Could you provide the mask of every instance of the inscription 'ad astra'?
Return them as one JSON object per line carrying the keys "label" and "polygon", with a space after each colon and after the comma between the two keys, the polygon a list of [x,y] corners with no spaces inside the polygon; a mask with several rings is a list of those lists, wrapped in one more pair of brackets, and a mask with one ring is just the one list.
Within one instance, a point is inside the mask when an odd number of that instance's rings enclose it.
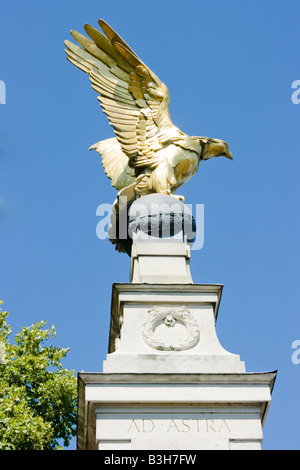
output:
{"label": "inscription 'ad astra'", "polygon": [[186,433],[191,432],[196,433],[202,432],[210,433],[231,432],[228,424],[225,419],[220,420],[204,419],[185,419],[179,420],[173,419],[164,421],[156,422],[150,419],[132,419],[127,430],[128,433],[151,433],[159,428],[160,431],[164,431],[168,433]]}

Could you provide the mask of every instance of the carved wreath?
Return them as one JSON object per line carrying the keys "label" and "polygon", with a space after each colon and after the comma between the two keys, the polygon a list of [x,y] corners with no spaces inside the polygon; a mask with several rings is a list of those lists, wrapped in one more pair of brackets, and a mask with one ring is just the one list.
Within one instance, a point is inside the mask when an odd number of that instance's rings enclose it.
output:
{"label": "carved wreath", "polygon": [[[180,351],[189,349],[196,345],[199,339],[200,334],[198,326],[194,318],[189,311],[184,307],[173,308],[166,310],[162,310],[157,307],[154,307],[148,311],[148,317],[142,326],[142,335],[144,340],[151,348],[166,351]],[[155,327],[162,319],[167,327],[171,327],[175,325],[176,321],[183,323],[187,330],[187,334],[185,338],[182,342],[175,344],[158,341],[155,337]]]}

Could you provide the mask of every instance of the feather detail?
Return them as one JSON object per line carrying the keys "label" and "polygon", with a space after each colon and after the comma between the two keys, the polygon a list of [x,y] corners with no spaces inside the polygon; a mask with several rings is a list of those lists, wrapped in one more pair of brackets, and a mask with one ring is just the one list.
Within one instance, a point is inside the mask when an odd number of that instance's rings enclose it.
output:
{"label": "feather detail", "polygon": [[91,146],[89,150],[95,149],[102,157],[102,164],[107,175],[111,180],[112,186],[119,190],[131,184],[135,181],[135,173],[133,169],[129,167],[129,161],[122,151],[122,149],[116,138],[111,138],[99,142]]}
{"label": "feather detail", "polygon": [[[102,109],[114,130],[120,149],[124,154],[124,158],[129,158],[129,166],[141,168],[149,165],[149,168],[154,168],[160,159],[154,154],[160,147],[159,134],[161,134],[165,126],[169,128],[173,126],[169,114],[168,108],[169,96],[167,88],[160,80],[140,59],[119,35],[104,20],[98,20],[104,34],[86,23],[84,27],[89,38],[76,31],[70,31],[73,37],[81,47],[76,45],[69,41],[65,41],[67,57],[74,65],[89,75],[92,88],[99,94],[98,98]],[[112,154],[116,155],[115,148]]]}

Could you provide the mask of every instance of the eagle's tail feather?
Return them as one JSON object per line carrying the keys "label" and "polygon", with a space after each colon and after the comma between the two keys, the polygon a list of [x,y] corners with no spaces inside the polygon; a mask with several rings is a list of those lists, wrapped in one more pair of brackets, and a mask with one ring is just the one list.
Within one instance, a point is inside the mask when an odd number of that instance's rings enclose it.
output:
{"label": "eagle's tail feather", "polygon": [[111,138],[98,142],[90,147],[89,150],[95,149],[102,157],[102,164],[107,175],[111,180],[111,184],[118,190],[130,185],[135,181],[135,174],[134,169],[130,168],[128,164],[129,162],[128,157],[124,154],[120,145],[116,138]]}

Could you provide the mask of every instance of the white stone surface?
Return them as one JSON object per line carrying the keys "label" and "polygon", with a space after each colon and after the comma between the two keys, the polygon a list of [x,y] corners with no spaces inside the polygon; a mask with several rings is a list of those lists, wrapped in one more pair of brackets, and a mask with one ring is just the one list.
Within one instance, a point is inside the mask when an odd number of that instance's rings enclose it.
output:
{"label": "white stone surface", "polygon": [[112,408],[95,408],[96,422],[96,441],[104,444],[108,440],[126,443],[134,441],[133,448],[171,449],[228,448],[231,440],[238,438],[240,442],[254,440],[260,443],[262,439],[262,432],[259,408],[249,409],[234,409],[229,410],[207,409],[203,412],[199,406],[192,410],[188,407],[178,410],[171,407],[165,407],[160,410],[145,407],[141,409],[124,407],[123,411]]}
{"label": "white stone surface", "polygon": [[[80,445],[84,448],[108,450],[148,449],[159,450],[202,450],[206,449],[219,450],[260,449],[263,437],[262,428],[271,398],[271,393],[276,373],[256,374],[123,374],[88,374],[80,373],[79,378],[79,411],[82,416],[85,409],[86,422],[79,424]],[[88,421],[93,424],[88,427]]]}
{"label": "white stone surface", "polygon": [[136,283],[151,283],[155,284],[168,283],[181,283],[186,284],[193,283],[190,270],[190,248],[187,243],[182,241],[183,235],[180,233],[180,240],[172,239],[172,241],[165,240],[157,241],[135,241],[132,246],[131,257],[131,282]]}
{"label": "white stone surface", "polygon": [[98,377],[99,383],[88,383],[88,377],[85,393],[85,397],[87,401],[95,402],[100,398],[104,403],[133,402],[161,403],[167,404],[173,401],[179,404],[186,403],[193,404],[201,402],[205,404],[210,403],[216,403],[220,404],[237,402],[247,404],[251,404],[263,401],[270,402],[270,388],[260,381],[260,376],[253,374],[158,374],[158,377],[153,374],[133,374],[104,374]]}
{"label": "white stone surface", "polygon": [[[245,372],[245,365],[238,355],[228,352],[221,346],[216,333],[215,323],[221,295],[222,287],[218,285],[180,285],[168,284],[160,285],[134,284],[114,285],[112,308],[112,316],[109,353],[103,364],[103,372],[170,373],[179,372],[197,373],[212,372]],[[169,316],[175,322],[170,326],[166,321]]]}
{"label": "white stone surface", "polygon": [[181,241],[167,240],[153,242],[135,239],[132,248],[131,283],[113,285],[108,355],[103,364],[103,372],[95,374],[79,374],[78,433],[78,449],[125,450],[260,450],[263,437],[262,429],[269,405],[276,372],[259,374],[246,373],[245,365],[238,355],[225,350],[220,343],[216,331],[216,323],[222,291],[222,285],[193,284],[189,268],[190,254],[188,245]]}

